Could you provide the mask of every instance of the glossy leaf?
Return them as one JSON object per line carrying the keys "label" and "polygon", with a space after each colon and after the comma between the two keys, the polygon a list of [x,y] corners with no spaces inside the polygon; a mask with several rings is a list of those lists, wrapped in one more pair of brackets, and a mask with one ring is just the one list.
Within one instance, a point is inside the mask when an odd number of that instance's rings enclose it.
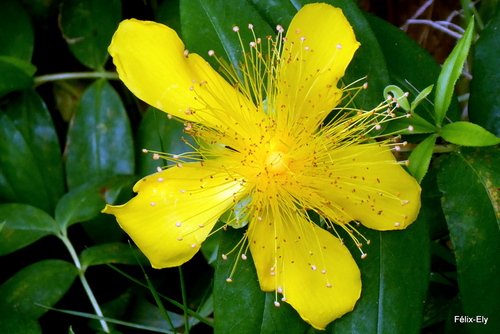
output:
{"label": "glossy leaf", "polygon": [[117,0],[109,0],[105,1],[95,0],[88,0],[84,1],[76,0],[64,0],[61,8],[60,23],[63,35],[72,53],[81,63],[90,68],[96,70],[102,70],[109,56],[107,49],[111,41],[111,39],[121,19],[121,1]]}
{"label": "glossy leaf", "polygon": [[[7,152],[12,151],[6,157],[4,175],[16,193],[14,196],[6,196],[7,200],[27,203],[38,206],[51,214],[57,202],[64,192],[64,185],[60,145],[53,121],[48,109],[41,97],[34,90],[27,90],[11,95],[6,99],[5,113],[24,140],[18,142],[14,141],[14,137],[10,137],[7,141],[11,147]],[[15,152],[16,148],[20,147],[26,145],[22,150]],[[21,159],[25,161],[18,165]]]}
{"label": "glossy leaf", "polygon": [[450,105],[456,82],[461,74],[465,61],[467,57],[474,33],[474,20],[471,20],[464,34],[444,63],[442,69],[435,87],[435,95],[434,104],[436,125],[441,126]]}
{"label": "glossy leaf", "polygon": [[63,196],[57,205],[55,212],[55,219],[62,229],[66,229],[74,223],[87,221],[93,218],[100,213],[106,203],[102,191],[101,187],[91,183],[73,189]]}
{"label": "glossy leaf", "polygon": [[470,85],[469,116],[471,121],[480,125],[495,135],[500,136],[500,93],[500,72],[494,69],[500,68],[500,37],[499,31],[500,29],[500,11],[498,11],[491,22],[485,27],[475,45],[472,67],[472,71],[473,79]]}
{"label": "glossy leaf", "polygon": [[87,248],[80,254],[80,258],[82,266],[85,270],[88,266],[106,264],[111,263],[118,264],[139,265],[137,264],[145,265],[149,265],[149,260],[139,251],[137,247],[122,243],[115,243],[103,244]]}
{"label": "glossy leaf", "polygon": [[52,234],[57,233],[58,229],[57,224],[47,213],[38,208],[25,204],[12,203],[8,204],[0,204],[0,221],[5,224],[0,232],[0,256],[11,253],[29,245],[43,237]]}
{"label": "glossy leaf", "polygon": [[0,55],[5,56],[9,56],[21,59],[29,62],[32,56],[34,47],[34,31],[29,17],[19,1],[15,0],[3,0],[0,6],[0,31],[2,32],[0,35]]}
{"label": "glossy leaf", "polygon": [[84,184],[90,180],[94,180],[115,175],[132,174],[134,170],[134,149],[129,119],[119,96],[109,83],[105,80],[98,80],[87,89],[81,98],[69,129],[65,152],[66,156],[66,170],[68,186],[72,189]]}
{"label": "glossy leaf", "polygon": [[482,127],[476,124],[468,122],[454,122],[446,125],[442,127],[440,134],[445,140],[451,143],[464,146],[488,146],[495,145],[500,143],[500,139],[486,130]]}
{"label": "glossy leaf", "polygon": [[0,73],[2,74],[0,77],[0,97],[1,97],[13,91],[31,88],[33,85],[33,79],[32,77],[36,70],[36,67],[25,61],[17,58],[5,56],[0,56]]}
{"label": "glossy leaf", "polygon": [[354,311],[333,322],[327,329],[327,333],[420,333],[429,276],[429,254],[430,250],[428,236],[428,218],[433,210],[425,202],[417,220],[404,231],[389,231],[381,232],[364,229],[360,229],[364,236],[371,240],[371,244],[362,248],[369,255],[362,261],[359,251],[346,235],[346,243],[349,247],[361,270],[363,287],[361,297],[355,307]]}
{"label": "glossy leaf", "polygon": [[[40,169],[37,158],[43,152],[38,152],[33,149],[37,146],[32,144],[32,140],[41,140],[41,138],[25,138],[20,130],[7,114],[2,112],[0,115],[0,152],[3,152],[0,156],[0,196],[4,201],[21,202],[33,205],[50,212],[54,209],[49,196],[43,173]],[[28,124],[22,123],[17,125],[29,127]]]}
{"label": "glossy leaf", "polygon": [[78,273],[77,269],[73,264],[60,260],[44,260],[30,265],[20,270],[1,285],[0,286],[0,313],[4,314],[13,310],[32,319],[37,319],[43,315],[48,310],[39,305],[52,306],[60,300],[68,290],[72,284]]}
{"label": "glossy leaf", "polygon": [[426,174],[430,164],[434,147],[437,137],[437,135],[430,135],[424,140],[413,150],[408,159],[409,162],[408,166],[408,170],[413,177],[420,183]]}
{"label": "glossy leaf", "polygon": [[443,194],[442,205],[450,233],[450,237],[454,248],[458,272],[458,281],[464,314],[469,315],[481,315],[489,318],[488,324],[468,324],[472,333],[494,333],[500,331],[500,319],[497,314],[500,307],[500,286],[497,281],[500,274],[500,267],[498,263],[498,255],[500,251],[500,175],[498,168],[500,161],[500,155],[497,148],[483,148],[479,149],[463,148],[460,153],[456,153],[452,155],[442,163],[438,178],[439,187]]}
{"label": "glossy leaf", "polygon": [[[265,293],[260,289],[253,261],[249,253],[246,261],[238,258],[237,252],[229,255],[227,260],[222,259],[222,253],[228,253],[239,242],[242,236],[241,229],[228,228],[227,231],[222,232],[221,240],[214,279],[214,315],[215,319],[214,330],[216,334],[232,333],[237,328],[238,334],[271,333],[301,334],[306,332],[309,327],[289,304],[283,303],[279,308],[274,306],[274,293]],[[233,278],[231,283],[225,282],[228,277]],[[236,265],[233,276],[231,272]]]}
{"label": "glossy leaf", "polygon": [[184,138],[193,144],[195,144],[190,135],[185,135],[183,123],[177,120],[168,118],[167,114],[153,107],[149,107],[144,115],[139,127],[137,139],[137,152],[141,152],[139,158],[139,175],[147,175],[157,172],[157,167],[166,166],[166,161],[162,159],[154,161],[152,153],[142,153],[143,148],[144,150],[164,152],[174,154],[179,154],[194,151],[180,138]]}
{"label": "glossy leaf", "polygon": [[[247,27],[249,23],[253,23],[255,32],[259,36],[275,35],[275,33],[257,12],[254,7],[245,1],[240,1],[236,4],[229,6],[226,1],[220,0],[180,0],[180,12],[183,40],[189,50],[199,54],[210,62],[214,68],[218,68],[218,64],[207,56],[209,50],[214,50],[216,55],[234,64],[238,64],[242,55],[241,46],[237,34],[231,29],[235,26],[239,26],[242,39],[249,42],[253,39],[251,32]],[[247,46],[248,42],[243,44]]]}

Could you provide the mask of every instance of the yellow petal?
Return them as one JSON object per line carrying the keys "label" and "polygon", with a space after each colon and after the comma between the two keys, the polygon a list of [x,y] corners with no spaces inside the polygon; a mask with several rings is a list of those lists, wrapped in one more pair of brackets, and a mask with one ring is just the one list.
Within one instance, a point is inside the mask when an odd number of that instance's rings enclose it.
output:
{"label": "yellow petal", "polygon": [[118,206],[107,205],[103,212],[115,215],[119,224],[149,259],[153,267],[160,268],[177,266],[182,264],[194,256],[220,216],[225,211],[233,204],[241,185],[232,179],[228,181],[226,172],[220,173],[220,166],[213,162],[205,162],[203,166],[199,163],[185,163],[182,168],[174,167],[146,177],[141,180],[134,186],[134,190],[138,195],[125,204]]}
{"label": "yellow petal", "polygon": [[185,47],[175,31],[164,25],[154,22],[131,19],[121,22],[113,37],[112,42],[108,49],[116,66],[120,78],[134,95],[149,104],[163,111],[186,120],[199,122],[212,127],[223,125],[225,120],[230,127],[234,123],[233,116],[242,110],[247,114],[249,110],[255,111],[255,106],[232,87],[202,58],[196,54],[184,55]]}
{"label": "yellow petal", "polygon": [[375,144],[359,145],[337,150],[330,151],[331,159],[336,163],[330,171],[335,179],[329,179],[328,185],[321,185],[326,191],[322,191],[322,196],[332,203],[330,216],[336,216],[336,220],[342,223],[346,223],[352,220],[357,220],[367,227],[378,230],[387,230],[404,229],[416,219],[421,206],[420,197],[421,188],[415,179],[406,172],[396,161],[393,155],[387,147]]}
{"label": "yellow petal", "polygon": [[333,235],[295,213],[291,212],[285,213],[264,215],[261,220],[257,219],[252,222],[248,232],[250,248],[256,267],[261,287],[264,291],[271,291],[276,290],[283,293],[277,301],[285,301],[293,306],[302,318],[317,329],[323,329],[332,321],[352,310],[361,293],[361,283],[359,270],[348,249]]}
{"label": "yellow petal", "polygon": [[339,80],[343,75],[355,52],[359,46],[351,26],[343,14],[341,9],[322,3],[317,3],[304,6],[293,19],[287,32],[282,58],[283,62],[279,77],[279,85],[280,93],[277,106],[286,106],[293,115],[304,116],[319,115],[322,120],[337,104],[341,97],[341,93],[337,86]]}

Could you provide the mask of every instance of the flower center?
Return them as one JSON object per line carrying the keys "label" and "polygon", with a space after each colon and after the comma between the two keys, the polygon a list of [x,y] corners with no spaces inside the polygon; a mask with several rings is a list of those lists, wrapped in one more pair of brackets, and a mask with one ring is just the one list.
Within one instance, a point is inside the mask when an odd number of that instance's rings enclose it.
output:
{"label": "flower center", "polygon": [[281,151],[273,151],[271,152],[270,152],[266,159],[265,164],[266,167],[268,172],[274,175],[278,175],[282,174],[288,170],[289,170],[288,164],[289,166],[290,159],[286,154]]}

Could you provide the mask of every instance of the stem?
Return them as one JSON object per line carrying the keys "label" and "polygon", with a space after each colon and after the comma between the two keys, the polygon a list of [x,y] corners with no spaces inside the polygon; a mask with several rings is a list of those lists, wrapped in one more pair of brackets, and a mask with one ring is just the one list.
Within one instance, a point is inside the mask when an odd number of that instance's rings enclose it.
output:
{"label": "stem", "polygon": [[114,72],[69,72],[67,73],[62,73],[50,74],[39,76],[34,78],[35,86],[38,86],[48,82],[56,81],[60,80],[77,79],[87,79],[102,78],[114,80],[119,79],[118,74]]}
{"label": "stem", "polygon": [[[186,291],[184,283],[182,267],[180,266],[178,267],[180,280],[181,288],[181,293],[184,306],[187,308],[187,300]],[[189,322],[188,315],[186,311],[184,311],[185,330],[185,334],[189,334]]]}
{"label": "stem", "polygon": [[[74,263],[78,270],[78,274],[85,291],[92,305],[97,316],[103,317],[103,314],[97,301],[91,289],[89,284],[84,275],[84,271],[85,271],[82,267],[77,254],[71,242],[64,231],[60,234],[56,235],[62,240],[69,252],[74,262]],[[110,330],[106,321],[101,319],[100,322],[103,329],[105,333],[110,333]]]}

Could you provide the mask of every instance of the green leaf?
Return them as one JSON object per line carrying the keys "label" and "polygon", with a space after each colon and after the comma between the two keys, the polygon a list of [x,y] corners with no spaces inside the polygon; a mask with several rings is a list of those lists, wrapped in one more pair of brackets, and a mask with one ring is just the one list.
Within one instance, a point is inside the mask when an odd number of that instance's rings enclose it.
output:
{"label": "green leaf", "polygon": [[[260,289],[254,265],[250,254],[245,254],[249,257],[246,261],[236,257],[238,253],[229,254],[227,260],[222,259],[222,254],[230,251],[242,238],[242,230],[230,228],[222,234],[214,280],[214,329],[215,333],[232,333],[236,327],[239,334],[268,333],[275,333],[300,334],[305,333],[310,326],[304,322],[291,306],[283,302],[279,308],[274,306],[275,297],[274,293],[265,293]],[[233,282],[229,283],[225,280],[231,276]],[[234,266],[236,266],[235,273],[231,275]]]}
{"label": "green leaf", "polygon": [[445,124],[440,131],[440,135],[447,141],[454,144],[465,146],[488,146],[495,145],[500,143],[500,139],[486,130],[480,126],[476,124],[468,122],[454,122],[456,123]]}
{"label": "green leaf", "polygon": [[456,81],[457,81],[461,73],[468,54],[474,32],[474,20],[471,20],[464,34],[444,63],[436,85],[434,105],[436,126],[441,126],[450,105]]}
{"label": "green leaf", "polygon": [[2,74],[0,77],[0,97],[1,97],[13,91],[31,88],[34,84],[32,75],[36,72],[36,67],[28,62],[17,58],[5,56],[0,56],[0,73]]}
{"label": "green leaf", "polygon": [[395,99],[396,99],[398,104],[406,111],[410,111],[411,108],[406,95],[404,91],[399,87],[395,85],[389,85],[385,87],[384,92],[384,96],[388,96],[389,94]]}
{"label": "green leaf", "polygon": [[248,43],[254,39],[250,31],[247,27],[249,23],[252,23],[257,36],[263,37],[276,34],[260,15],[253,6],[246,1],[233,2],[229,7],[227,1],[219,0],[180,0],[180,13],[182,29],[182,38],[188,50],[199,54],[210,62],[214,68],[218,69],[219,65],[211,58],[209,58],[207,54],[209,50],[214,50],[216,56],[225,58],[223,59],[234,64],[238,64],[242,54],[241,45],[237,34],[231,29],[235,26],[239,26],[244,45],[248,47]]}
{"label": "green leaf", "polygon": [[116,30],[121,19],[121,1],[117,0],[109,0],[105,1],[95,0],[64,0],[61,9],[60,22],[63,35],[72,53],[81,63],[90,68],[96,70],[102,70],[109,56],[107,49]]}
{"label": "green leaf", "polygon": [[141,253],[137,247],[117,242],[115,243],[111,243],[99,245],[87,248],[80,254],[80,258],[82,266],[85,270],[88,266],[112,263],[135,265],[140,264],[145,265],[149,265],[149,260]]}
{"label": "green leaf", "polygon": [[[0,145],[8,145],[3,151],[6,159],[0,164],[0,173],[8,184],[0,193],[6,200],[32,204],[52,213],[57,202],[64,192],[64,182],[62,169],[61,150],[57,134],[50,114],[44,102],[34,90],[26,90],[21,92],[9,95],[5,100],[5,114],[11,122],[4,122],[11,124],[2,130],[10,133]],[[13,141],[14,136],[22,136],[22,140]],[[9,195],[8,188],[13,190]]]}
{"label": "green leaf", "polygon": [[442,205],[450,233],[450,237],[454,248],[458,272],[458,279],[464,314],[469,315],[481,315],[489,318],[487,325],[479,324],[469,324],[472,333],[494,333],[500,331],[500,319],[497,314],[500,307],[500,286],[497,281],[500,274],[500,267],[498,263],[498,255],[500,251],[500,175],[498,168],[500,161],[500,154],[497,148],[483,148],[479,149],[463,148],[460,153],[451,154],[448,159],[442,162],[438,178],[439,187],[443,194]]}
{"label": "green leaf", "polygon": [[69,189],[75,188],[88,182],[88,181],[115,175],[132,174],[134,170],[134,148],[129,119],[119,96],[109,83],[105,80],[101,79],[92,84],[84,93],[79,103],[68,133],[68,139],[66,145],[66,172]]}
{"label": "green leaf", "polygon": [[496,69],[500,68],[500,37],[499,31],[500,29],[500,11],[498,11],[490,23],[485,27],[475,45],[472,66],[472,73],[473,79],[470,84],[469,117],[472,122],[480,125],[495,135],[500,136],[500,93],[500,73]]}
{"label": "green leaf", "polygon": [[106,203],[104,198],[102,189],[100,186],[93,184],[87,184],[73,189],[63,196],[57,205],[55,212],[55,219],[64,231],[65,230],[74,223],[87,221],[95,217],[104,207]]}
{"label": "green leaf", "polygon": [[0,6],[0,31],[2,32],[0,35],[0,55],[5,56],[9,56],[21,59],[28,62],[30,61],[33,53],[34,45],[34,31],[29,17],[19,1],[15,0],[3,0]]}
{"label": "green leaf", "polygon": [[30,265],[20,270],[0,286],[0,314],[4,314],[13,310],[32,319],[37,319],[43,315],[47,310],[39,305],[51,306],[58,302],[65,294],[69,289],[78,273],[77,269],[73,264],[60,260],[44,260]]}
{"label": "green leaf", "polygon": [[387,231],[381,232],[359,228],[362,233],[372,242],[362,248],[368,255],[366,259],[360,259],[359,250],[346,235],[346,243],[349,247],[361,270],[363,288],[361,297],[353,311],[334,321],[327,329],[326,333],[420,333],[423,316],[423,310],[429,278],[429,254],[430,250],[428,236],[428,217],[433,214],[433,208],[426,201],[422,206],[418,219],[404,231]]}
{"label": "green leaf", "polygon": [[9,204],[0,204],[0,221],[5,224],[0,232],[0,256],[8,254],[25,247],[45,236],[58,232],[57,223],[47,213],[35,207],[25,204],[11,203]]}
{"label": "green leaf", "polygon": [[408,160],[409,162],[408,169],[411,175],[420,183],[426,174],[429,167],[432,156],[434,145],[438,136],[434,134],[429,136],[424,140],[414,149],[410,155]]}
{"label": "green leaf", "polygon": [[146,112],[139,126],[137,141],[137,152],[141,152],[139,158],[139,175],[148,175],[157,171],[157,167],[166,166],[166,161],[162,159],[154,161],[152,153],[143,154],[141,149],[146,149],[152,151],[157,151],[175,154],[179,154],[193,150],[180,138],[184,138],[194,145],[195,144],[191,136],[185,136],[183,123],[173,119],[169,119],[165,113],[153,107],[149,107]]}
{"label": "green leaf", "polygon": [[42,330],[40,325],[37,320],[31,318],[13,311],[8,311],[2,314],[0,318],[0,333],[17,334],[42,334]]}

